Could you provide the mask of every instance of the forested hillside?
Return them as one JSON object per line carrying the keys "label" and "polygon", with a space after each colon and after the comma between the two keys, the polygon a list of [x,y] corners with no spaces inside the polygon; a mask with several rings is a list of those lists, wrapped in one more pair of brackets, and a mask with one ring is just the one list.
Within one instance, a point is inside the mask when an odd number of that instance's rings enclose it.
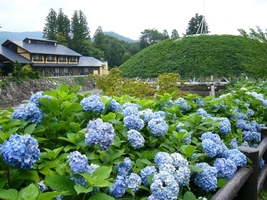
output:
{"label": "forested hillside", "polygon": [[122,75],[126,77],[156,77],[160,74],[165,73],[179,73],[183,79],[192,78],[200,78],[212,75],[219,77],[226,76],[224,77],[238,76],[244,72],[252,76],[256,76],[260,74],[262,76],[266,73],[267,59],[267,45],[256,40],[247,38],[241,36],[227,35],[201,35],[197,36],[191,36],[179,38],[168,39],[148,47],[132,57],[118,68],[122,71]]}

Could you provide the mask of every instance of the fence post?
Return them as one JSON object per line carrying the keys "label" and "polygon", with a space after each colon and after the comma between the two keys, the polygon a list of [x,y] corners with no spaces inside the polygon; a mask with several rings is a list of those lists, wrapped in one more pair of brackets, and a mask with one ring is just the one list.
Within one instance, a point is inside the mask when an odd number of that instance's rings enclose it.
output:
{"label": "fence post", "polygon": [[257,191],[258,173],[259,156],[259,152],[256,148],[244,147],[240,147],[239,150],[243,152],[251,161],[252,163],[248,166],[252,168],[252,173],[241,189],[238,193],[237,195],[239,200],[255,200],[258,198],[257,193],[258,195]]}
{"label": "fence post", "polygon": [[[262,139],[267,138],[267,127],[261,127],[261,140],[264,140]],[[267,163],[267,152],[266,150],[262,157],[264,160],[266,165]],[[265,179],[263,186],[265,188],[267,188],[267,182]]]}

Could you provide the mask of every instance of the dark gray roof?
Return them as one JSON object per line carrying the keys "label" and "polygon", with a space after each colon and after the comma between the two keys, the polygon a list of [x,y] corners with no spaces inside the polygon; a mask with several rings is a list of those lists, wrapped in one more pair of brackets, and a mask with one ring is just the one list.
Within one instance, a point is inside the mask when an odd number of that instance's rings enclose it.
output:
{"label": "dark gray roof", "polygon": [[0,55],[4,56],[7,59],[13,62],[17,61],[16,60],[20,63],[31,63],[29,64],[33,63],[29,60],[16,53],[5,47],[1,46],[0,47]]}
{"label": "dark gray roof", "polygon": [[9,40],[4,43],[4,44],[8,44],[6,43],[11,42],[17,45],[22,48],[31,53],[46,54],[58,55],[75,56],[82,56],[82,55],[62,45],[58,44],[56,45],[58,46],[51,45],[37,44],[24,42],[22,41],[13,41]]}
{"label": "dark gray roof", "polygon": [[84,67],[89,66],[96,67],[100,67],[104,65],[105,65],[104,62],[101,61],[93,57],[83,56],[84,57],[80,57],[78,66]]}

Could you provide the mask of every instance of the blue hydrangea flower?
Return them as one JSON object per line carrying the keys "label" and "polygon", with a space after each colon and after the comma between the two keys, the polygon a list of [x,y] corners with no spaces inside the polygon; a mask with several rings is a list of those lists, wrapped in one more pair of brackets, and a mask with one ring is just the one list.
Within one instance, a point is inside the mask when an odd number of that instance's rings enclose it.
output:
{"label": "blue hydrangea flower", "polygon": [[117,165],[116,166],[116,170],[118,175],[120,176],[127,177],[132,171],[132,160],[131,162],[130,158],[126,157],[125,159],[124,157],[124,161]]}
{"label": "blue hydrangea flower", "polygon": [[128,107],[134,107],[138,109],[136,110],[140,110],[141,108],[141,106],[135,103],[132,103],[128,102],[122,105],[123,110],[124,109]]}
{"label": "blue hydrangea flower", "polygon": [[233,138],[231,141],[229,147],[230,145],[230,149],[233,149],[238,148],[238,142],[236,138]]}
{"label": "blue hydrangea flower", "polygon": [[125,180],[127,187],[128,188],[134,192],[135,194],[138,191],[139,187],[141,184],[141,177],[138,175],[134,173],[132,173],[128,176],[127,176]]}
{"label": "blue hydrangea flower", "polygon": [[113,112],[118,112],[122,110],[122,106],[114,99],[112,99],[109,104],[107,110]]}
{"label": "blue hydrangea flower", "polygon": [[250,116],[254,116],[255,113],[254,112],[252,109],[248,109],[247,112],[247,116],[252,117]]}
{"label": "blue hydrangea flower", "polygon": [[0,130],[2,130],[2,125],[0,125]]}
{"label": "blue hydrangea flower", "polygon": [[154,160],[157,166],[159,166],[163,164],[171,164],[173,163],[173,159],[170,154],[169,154],[165,152],[160,152],[156,153]]}
{"label": "blue hydrangea flower", "polygon": [[177,200],[179,192],[179,186],[177,182],[175,181],[174,176],[169,173],[165,171],[160,171],[160,172],[154,175],[152,185],[151,183],[150,189],[152,193],[153,196],[158,200]]}
{"label": "blue hydrangea flower", "polygon": [[180,105],[182,110],[185,111],[187,110],[189,106],[188,105],[185,99],[183,98],[178,98],[178,99],[174,101],[174,104]]}
{"label": "blue hydrangea flower", "polygon": [[210,116],[205,109],[201,108],[199,108],[196,113],[198,115],[206,117]]}
{"label": "blue hydrangea flower", "polygon": [[135,106],[129,106],[125,108],[122,110],[122,112],[124,117],[130,116],[135,115],[133,116],[139,117],[140,116],[139,109]]}
{"label": "blue hydrangea flower", "polygon": [[4,141],[1,147],[1,152],[4,162],[10,165],[23,170],[27,170],[32,169],[35,162],[40,159],[40,151],[38,147],[38,143],[37,140],[30,135],[26,134],[22,136],[17,134],[13,135],[11,135],[9,139]]}
{"label": "blue hydrangea flower", "polygon": [[217,177],[216,179],[217,174],[217,170],[216,168],[209,165],[209,164],[202,162],[204,163],[198,163],[195,165],[202,168],[202,171],[200,172],[196,172],[195,175],[194,180],[195,184],[201,188],[205,191],[207,192],[214,191],[217,187]]}
{"label": "blue hydrangea flower", "polygon": [[91,96],[83,98],[80,103],[81,104],[84,111],[90,111],[96,114],[102,113],[104,111],[105,107],[105,105],[102,100],[98,95],[91,95]]}
{"label": "blue hydrangea flower", "polygon": [[90,120],[87,126],[87,132],[85,136],[85,140],[86,144],[92,146],[96,144],[99,144],[99,149],[102,150],[106,150],[114,143],[114,139],[115,135],[113,125],[107,122],[103,122],[101,118],[99,118],[95,120]]}
{"label": "blue hydrangea flower", "polygon": [[47,191],[51,189],[51,188],[46,185],[45,186],[44,180],[40,180],[42,181],[38,182],[38,186],[40,190],[42,193]]}
{"label": "blue hydrangea flower", "polygon": [[90,187],[89,186],[86,180],[82,175],[78,174],[72,174],[71,173],[70,178],[74,183],[75,185],[79,185],[84,187],[86,188]]}
{"label": "blue hydrangea flower", "polygon": [[176,127],[176,131],[181,132],[179,131],[183,129],[184,131],[185,129],[184,130],[185,126],[182,122],[178,122],[177,126]]}
{"label": "blue hydrangea flower", "polygon": [[125,181],[125,177],[118,175],[114,181],[113,185],[110,188],[109,186],[108,192],[111,196],[116,198],[120,198],[124,195],[126,188],[127,190],[127,185]]}
{"label": "blue hydrangea flower", "polygon": [[200,106],[204,106],[204,101],[199,98],[198,97],[195,101],[195,103],[199,105]]}
{"label": "blue hydrangea flower", "polygon": [[35,104],[39,107],[40,106],[39,103],[39,99],[42,98],[52,99],[52,97],[48,95],[46,95],[42,92],[38,92],[34,94],[30,97],[30,102]]}
{"label": "blue hydrangea flower", "polygon": [[154,118],[154,114],[152,110],[148,108],[139,112],[140,114],[140,118],[142,118],[146,124],[147,123],[153,118]]}
{"label": "blue hydrangea flower", "polygon": [[229,134],[231,131],[231,124],[228,118],[224,117],[223,117],[219,119],[221,120],[221,121],[219,125],[220,132],[223,134]]}
{"label": "blue hydrangea flower", "polygon": [[232,160],[224,158],[217,158],[214,162],[214,166],[217,170],[217,174],[219,177],[224,178],[230,179],[234,174],[237,170],[237,168],[235,164]]}
{"label": "blue hydrangea flower", "polygon": [[148,181],[148,176],[151,175],[155,175],[153,174],[157,173],[157,171],[155,167],[153,166],[148,166],[142,169],[141,170],[141,177],[142,183],[146,186],[150,186],[150,183]]}
{"label": "blue hydrangea flower", "polygon": [[99,167],[99,165],[93,164],[89,165],[89,166],[86,172],[90,174],[91,176],[95,170]]}
{"label": "blue hydrangea flower", "polygon": [[245,154],[243,153],[238,149],[231,149],[224,151],[223,156],[223,157],[231,160],[235,163],[237,167],[242,167],[246,165],[247,164],[247,160]]}
{"label": "blue hydrangea flower", "polygon": [[153,118],[155,119],[151,119],[148,123],[148,128],[151,134],[156,137],[160,137],[164,136],[164,134],[168,131],[168,127],[169,128],[167,123],[166,122],[163,118]]}
{"label": "blue hydrangea flower", "polygon": [[221,144],[216,143],[210,139],[204,139],[202,142],[202,147],[204,151],[207,155],[208,157],[212,158],[217,156],[221,154],[223,149],[222,148]]}
{"label": "blue hydrangea flower", "polygon": [[144,126],[144,121],[138,116],[134,115],[131,115],[124,117],[124,126],[128,129],[130,130],[131,129],[138,131],[140,131]]}
{"label": "blue hydrangea flower", "polygon": [[71,152],[68,157],[69,161],[69,165],[74,173],[80,173],[88,171],[89,166],[88,163],[88,157],[87,159],[86,155],[82,155],[80,152],[76,151],[72,152]]}
{"label": "blue hydrangea flower", "polygon": [[262,169],[265,164],[265,160],[262,158],[260,158],[259,163],[259,169]]}
{"label": "blue hydrangea flower", "polygon": [[144,137],[140,134],[141,133],[135,130],[129,130],[128,133],[127,138],[128,140],[134,148],[134,149],[138,149],[144,146],[145,141]]}
{"label": "blue hydrangea flower", "polygon": [[14,120],[15,119],[19,119],[23,121],[30,121],[31,123],[35,123],[39,124],[41,122],[43,115],[43,113],[35,103],[30,103],[26,104],[22,104],[14,111],[12,116]]}
{"label": "blue hydrangea flower", "polygon": [[166,115],[167,114],[163,111],[156,111],[158,112],[154,112],[154,118],[161,118],[165,119]]}
{"label": "blue hydrangea flower", "polygon": [[64,197],[62,195],[58,195],[54,198],[56,198],[56,200],[64,200]]}
{"label": "blue hydrangea flower", "polygon": [[242,135],[242,137],[245,139],[243,140],[250,142],[248,141],[255,142],[260,142],[261,140],[261,134],[260,132],[250,131],[244,131]]}
{"label": "blue hydrangea flower", "polygon": [[242,119],[239,119],[236,124],[236,127],[239,129],[245,130],[247,125],[246,121]]}

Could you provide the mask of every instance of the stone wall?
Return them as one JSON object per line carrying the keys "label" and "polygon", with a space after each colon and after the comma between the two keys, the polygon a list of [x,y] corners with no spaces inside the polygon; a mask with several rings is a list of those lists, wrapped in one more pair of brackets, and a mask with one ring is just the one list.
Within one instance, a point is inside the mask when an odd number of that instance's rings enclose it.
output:
{"label": "stone wall", "polygon": [[22,103],[23,100],[29,100],[32,94],[34,94],[39,91],[42,91],[53,90],[58,86],[63,84],[72,87],[76,85],[81,85],[80,92],[85,91],[90,89],[94,87],[94,83],[93,80],[85,77],[59,77],[61,78],[57,78],[41,79],[28,81],[18,82],[11,82],[1,87],[0,88],[0,108],[5,108],[9,107],[16,106]]}

